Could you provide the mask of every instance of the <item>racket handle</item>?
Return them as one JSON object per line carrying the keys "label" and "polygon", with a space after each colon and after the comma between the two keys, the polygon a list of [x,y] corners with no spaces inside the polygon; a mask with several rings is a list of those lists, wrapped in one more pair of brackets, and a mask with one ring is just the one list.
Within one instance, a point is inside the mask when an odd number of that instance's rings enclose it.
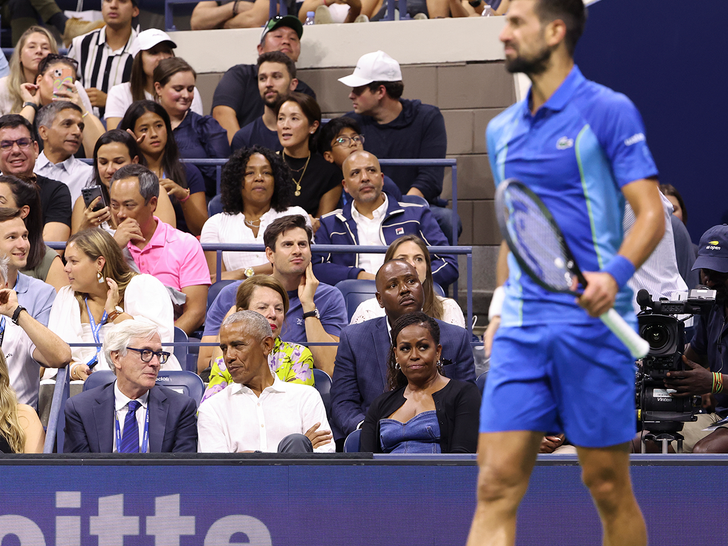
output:
{"label": "racket handle", "polygon": [[603,314],[599,317],[603,322],[620,340],[630,351],[632,356],[637,359],[645,357],[649,350],[649,343],[644,339],[612,308],[608,312]]}

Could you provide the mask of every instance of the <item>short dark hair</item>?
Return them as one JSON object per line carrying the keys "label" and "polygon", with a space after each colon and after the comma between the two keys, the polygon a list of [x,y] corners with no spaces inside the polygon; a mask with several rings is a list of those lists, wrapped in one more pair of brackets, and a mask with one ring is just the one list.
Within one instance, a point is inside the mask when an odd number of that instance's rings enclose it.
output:
{"label": "short dark hair", "polygon": [[221,181],[221,199],[224,212],[230,214],[238,214],[243,212],[243,202],[241,190],[247,165],[252,155],[259,154],[266,158],[271,166],[274,180],[274,190],[270,205],[273,210],[281,212],[290,207],[293,196],[294,188],[289,167],[281,157],[271,150],[263,147],[254,146],[250,148],[242,148],[232,154],[222,170]]}
{"label": "short dark hair", "polygon": [[1,223],[17,218],[21,217],[21,211],[19,208],[5,207],[0,207],[0,223]]}
{"label": "short dark hair", "polygon": [[673,196],[678,202],[682,210],[682,220],[684,224],[687,224],[688,219],[688,215],[683,198],[677,189],[673,185],[669,184],[661,184],[659,187],[660,191],[666,196]]}
{"label": "short dark hair", "polygon": [[284,64],[288,71],[290,78],[292,79],[296,78],[296,66],[292,59],[285,54],[279,51],[270,51],[272,52],[267,52],[260,55],[257,60],[257,69],[259,70],[261,65],[266,62]]}
{"label": "short dark hair", "polygon": [[565,44],[569,53],[573,56],[575,49],[577,43],[583,33],[587,18],[587,12],[583,0],[538,0],[535,5],[535,12],[543,24],[547,24],[555,20],[562,20],[566,27]]}
{"label": "short dark hair", "polygon": [[75,59],[65,56],[51,53],[41,60],[38,66],[38,75],[42,76],[52,66],[56,64],[64,64],[74,69],[75,74],[74,81],[78,79],[78,63]]}
{"label": "short dark hair", "polygon": [[110,181],[110,187],[113,187],[114,182],[131,178],[137,178],[139,185],[139,192],[147,205],[152,197],[159,197],[160,187],[159,180],[156,174],[143,165],[131,163],[120,168],[115,172]]}
{"label": "short dark hair", "polygon": [[264,233],[264,241],[265,247],[275,251],[276,242],[278,237],[282,234],[292,229],[299,228],[305,230],[310,245],[312,241],[313,232],[306,222],[306,219],[301,215],[296,214],[294,215],[288,215],[280,217],[273,221],[266,229]]}
{"label": "short dark hair", "polygon": [[7,114],[0,117],[0,129],[9,128],[13,129],[21,126],[25,127],[28,131],[30,135],[31,141],[35,141],[35,132],[31,123],[24,117],[18,114]]}
{"label": "short dark hair", "polygon": [[318,150],[321,155],[328,151],[331,151],[332,147],[331,143],[339,134],[344,128],[349,128],[358,134],[361,134],[361,129],[358,123],[352,118],[345,116],[331,119],[324,125],[321,128],[318,139]]}
{"label": "short dark hair", "polygon": [[374,81],[366,85],[372,93],[376,92],[380,86],[384,86],[387,94],[390,98],[397,100],[403,95],[404,85],[403,81]]}
{"label": "short dark hair", "polygon": [[437,321],[423,312],[418,311],[402,315],[393,324],[391,330],[391,346],[387,365],[388,369],[388,382],[390,390],[394,390],[407,385],[407,380],[401,370],[395,367],[396,362],[395,351],[398,336],[404,328],[413,325],[421,325],[429,331],[436,346],[440,344],[440,329]]}

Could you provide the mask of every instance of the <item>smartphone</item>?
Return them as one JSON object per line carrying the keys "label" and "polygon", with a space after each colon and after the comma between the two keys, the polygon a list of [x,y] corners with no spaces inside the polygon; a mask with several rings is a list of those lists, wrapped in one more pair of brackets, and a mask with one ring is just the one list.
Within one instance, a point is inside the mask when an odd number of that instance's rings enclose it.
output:
{"label": "smartphone", "polygon": [[72,68],[68,67],[58,68],[53,69],[54,82],[53,85],[53,91],[54,95],[57,95],[68,92],[68,86],[74,86],[74,72]]}
{"label": "smartphone", "polygon": [[97,185],[88,187],[82,188],[82,194],[86,208],[98,197],[102,197],[94,208],[93,211],[94,212],[98,211],[107,206],[108,206],[104,197],[101,186]]}

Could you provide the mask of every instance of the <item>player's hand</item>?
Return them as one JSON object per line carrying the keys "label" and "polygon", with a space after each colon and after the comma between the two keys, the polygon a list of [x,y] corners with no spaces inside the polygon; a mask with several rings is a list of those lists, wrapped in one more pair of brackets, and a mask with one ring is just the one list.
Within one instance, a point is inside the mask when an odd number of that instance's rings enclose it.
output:
{"label": "player's hand", "polygon": [[140,227],[137,221],[131,218],[125,218],[117,227],[114,237],[120,248],[124,248],[131,241],[143,241],[145,240]]}
{"label": "player's hand", "polygon": [[667,376],[664,382],[666,387],[677,391],[671,395],[674,397],[688,397],[686,396],[709,394],[712,390],[712,382],[713,378],[711,372],[699,364],[687,359],[683,354],[682,358],[688,369],[681,371],[673,371],[667,372]]}
{"label": "player's hand", "polygon": [[484,343],[484,349],[485,357],[489,358],[491,354],[493,341],[495,335],[500,325],[501,317],[496,315],[492,319],[489,323],[487,327],[483,337]]}
{"label": "player's hand", "polygon": [[587,286],[582,296],[577,299],[577,303],[587,311],[592,317],[597,317],[609,311],[613,306],[619,289],[616,281],[609,273],[601,272],[585,272],[584,276],[587,282]]}
{"label": "player's hand", "polygon": [[323,430],[318,430],[320,423],[317,423],[311,427],[305,434],[311,441],[314,449],[327,444],[333,439],[331,431]]}
{"label": "player's hand", "polygon": [[100,90],[96,88],[87,88],[86,92],[92,105],[96,107],[105,107],[107,99],[107,94]]}
{"label": "player's hand", "polygon": [[542,440],[541,445],[539,449],[539,453],[552,453],[565,442],[565,437],[564,433],[556,435],[545,435]]}
{"label": "player's hand", "polygon": [[312,265],[309,263],[304,274],[302,276],[298,288],[298,295],[304,312],[308,312],[312,310],[308,307],[314,306],[314,296],[319,283],[318,279],[314,275],[312,269]]}

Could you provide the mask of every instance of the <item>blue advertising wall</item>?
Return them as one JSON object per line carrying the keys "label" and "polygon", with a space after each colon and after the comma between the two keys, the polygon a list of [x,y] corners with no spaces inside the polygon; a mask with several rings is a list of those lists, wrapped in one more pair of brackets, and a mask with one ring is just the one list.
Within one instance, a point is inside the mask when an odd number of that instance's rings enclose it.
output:
{"label": "blue advertising wall", "polygon": [[[258,464],[236,457],[219,460],[161,461],[145,465],[124,464],[117,459],[86,466],[81,459],[39,466],[16,458],[16,464],[2,464],[3,484],[0,493],[0,542],[1,546],[150,545],[194,545],[215,546],[231,544],[278,545],[464,545],[475,506],[476,465],[472,458],[439,465],[413,459],[342,461],[331,460],[262,462]],[[728,507],[725,499],[728,483],[725,460],[693,457],[700,465],[680,466],[656,464],[633,466],[634,487],[648,523],[651,544],[664,546],[684,544],[686,536],[695,544],[725,544],[723,525],[716,524]],[[580,472],[573,457],[562,459],[559,464],[544,464],[542,456],[519,514],[518,545],[600,544],[600,524],[588,494],[580,483]]]}
{"label": "blue advertising wall", "polygon": [[726,187],[726,116],[724,112],[725,90],[728,86],[728,71],[721,60],[728,49],[728,33],[724,30],[728,16],[728,3],[724,0],[705,0],[697,3],[674,0],[603,0],[590,7],[586,31],[577,47],[575,58],[585,76],[626,94],[633,100],[643,116],[647,131],[646,136],[660,172],[660,182],[673,184],[684,197],[689,214],[688,228],[694,242],[711,226],[728,220],[728,191]]}

